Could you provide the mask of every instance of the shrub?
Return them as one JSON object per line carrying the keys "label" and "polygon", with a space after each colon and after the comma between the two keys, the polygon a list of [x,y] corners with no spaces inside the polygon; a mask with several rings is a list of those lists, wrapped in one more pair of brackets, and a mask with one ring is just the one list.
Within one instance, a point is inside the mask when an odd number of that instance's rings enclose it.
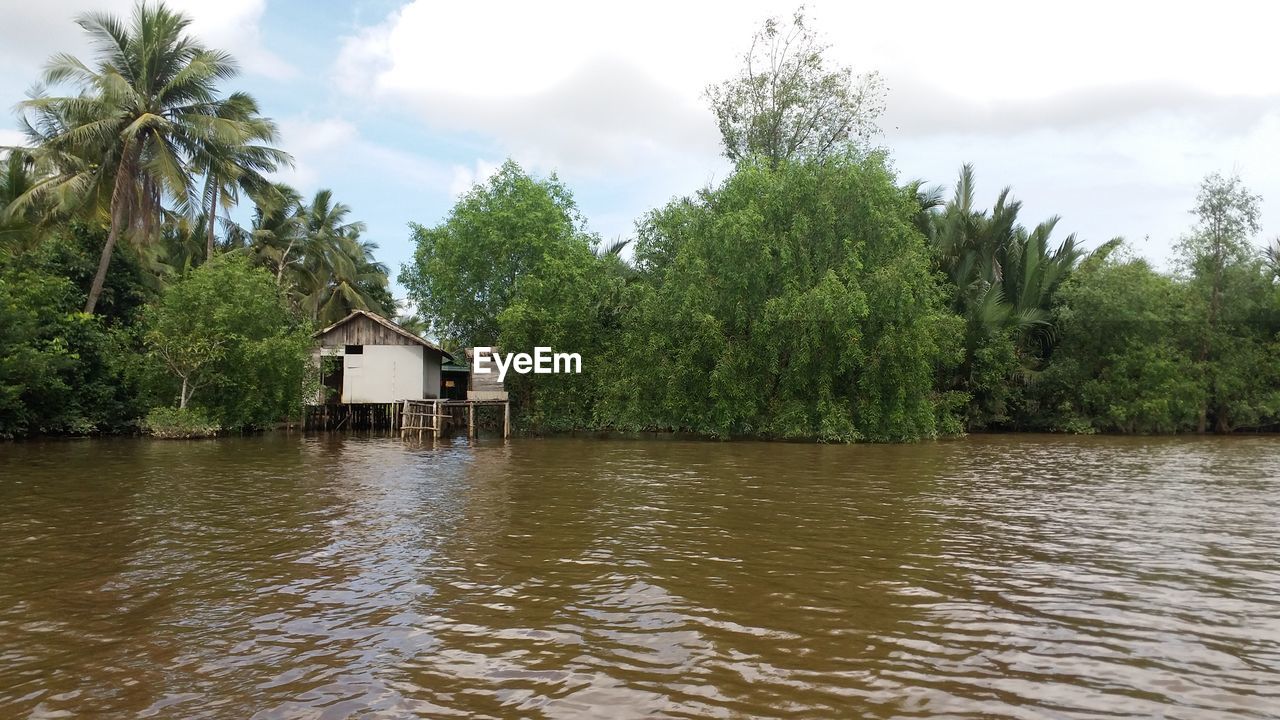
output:
{"label": "shrub", "polygon": [[151,410],[143,421],[143,429],[152,436],[163,439],[186,439],[214,437],[221,428],[201,410],[190,408],[157,407]]}

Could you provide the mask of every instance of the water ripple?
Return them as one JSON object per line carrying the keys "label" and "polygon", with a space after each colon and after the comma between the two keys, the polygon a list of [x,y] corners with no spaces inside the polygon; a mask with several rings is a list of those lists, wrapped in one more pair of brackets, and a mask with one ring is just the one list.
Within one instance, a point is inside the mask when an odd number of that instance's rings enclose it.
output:
{"label": "water ripple", "polygon": [[1185,439],[990,437],[912,446],[835,447],[754,443],[558,440],[407,445],[388,438],[268,436],[198,444],[122,440],[0,446],[0,717],[300,718],[398,717],[1062,717],[1265,718],[1280,710],[1280,441],[1271,438]]}

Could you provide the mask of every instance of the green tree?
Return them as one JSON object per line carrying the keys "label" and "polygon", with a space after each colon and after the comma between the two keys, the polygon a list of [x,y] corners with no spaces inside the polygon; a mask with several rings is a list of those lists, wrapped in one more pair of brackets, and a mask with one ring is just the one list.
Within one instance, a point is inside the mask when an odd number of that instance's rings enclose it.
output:
{"label": "green tree", "polygon": [[1240,383],[1230,366],[1253,344],[1243,342],[1238,306],[1251,300],[1248,286],[1255,285],[1261,270],[1257,251],[1250,241],[1260,228],[1260,197],[1250,192],[1238,176],[1225,177],[1213,172],[1203,180],[1191,213],[1198,219],[1193,231],[1179,242],[1177,249],[1182,269],[1189,277],[1195,296],[1200,300],[1202,324],[1198,334],[1197,364],[1205,385],[1197,426],[1197,432],[1206,433],[1211,419],[1217,432],[1227,432],[1232,424],[1232,404],[1228,401],[1230,386]]}
{"label": "green tree", "polygon": [[78,91],[69,95],[32,97],[18,106],[28,117],[29,136],[57,170],[23,195],[24,203],[69,192],[84,198],[108,197],[109,230],[84,309],[92,314],[103,288],[113,252],[122,234],[129,230],[149,238],[159,223],[163,199],[168,197],[184,208],[190,200],[192,180],[189,159],[219,138],[217,83],[233,76],[237,70],[229,54],[207,48],[185,33],[191,20],[161,3],[138,3],[128,26],[110,14],[88,13],[77,21],[97,45],[97,64],[93,67],[68,54],[54,55],[43,74],[43,82],[50,87],[70,83]]}
{"label": "green tree", "polygon": [[[949,280],[951,310],[965,319],[964,361],[943,381],[949,389],[970,394],[967,427],[975,429],[1011,423],[1026,382],[1042,369],[1052,349],[1054,335],[1051,316],[1055,293],[1083,255],[1072,234],[1054,248],[1049,241],[1059,219],[1054,216],[1029,230],[1017,222],[1021,203],[1011,198],[1009,187],[1002,190],[990,212],[975,207],[975,184],[973,168],[967,164],[961,170],[952,200],[939,210],[923,210],[915,221],[929,236],[937,264]],[[934,198],[922,195],[918,185],[909,186],[922,206],[938,204]]]}
{"label": "green tree", "polygon": [[1193,429],[1203,390],[1197,381],[1190,342],[1192,338],[1191,299],[1188,288],[1170,276],[1156,272],[1147,261],[1133,257],[1121,243],[1110,243],[1094,253],[1064,285],[1056,301],[1055,318],[1058,340],[1052,361],[1034,390],[1033,417],[1038,429],[1135,433],[1169,433]]}
{"label": "green tree", "polygon": [[475,187],[457,203],[447,220],[436,228],[413,227],[417,248],[414,263],[403,268],[401,279],[433,331],[462,346],[498,346],[508,351],[531,352],[538,345],[582,356],[582,374],[508,375],[505,383],[515,405],[518,426],[536,432],[591,428],[597,425],[596,409],[602,380],[610,371],[609,355],[620,328],[619,301],[631,268],[619,257],[627,242],[617,241],[601,247],[583,226],[570,192],[554,178],[536,179],[509,160],[485,185]]}
{"label": "green tree", "polygon": [[236,92],[217,103],[207,137],[202,141],[194,158],[196,172],[205,178],[201,206],[205,214],[206,249],[205,260],[212,258],[215,250],[215,227],[219,209],[237,204],[240,192],[259,197],[268,196],[277,189],[266,176],[280,167],[292,165],[292,158],[288,153],[265,144],[276,141],[278,133],[275,123],[261,116],[256,101],[246,93]]}
{"label": "green tree", "polygon": [[864,146],[878,131],[876,122],[884,110],[884,84],[877,73],[855,76],[849,67],[831,67],[826,55],[829,48],[810,26],[802,8],[794,13],[789,24],[776,18],[768,18],[754,36],[739,73],[731,79],[708,87],[705,92],[722,135],[725,156],[737,164],[758,154],[774,166],[790,159],[820,158],[840,151],[850,144]]}
{"label": "green tree", "polygon": [[750,435],[835,441],[916,439],[939,432],[939,399],[933,391],[934,368],[954,355],[949,339],[957,329],[930,269],[928,248],[912,221],[918,211],[914,195],[897,187],[882,158],[833,155],[822,161],[793,162],[774,167],[766,161],[745,164],[721,186],[653,212],[641,225],[636,250],[638,280],[627,288],[618,358],[598,413],[605,424],[620,428],[685,430],[718,436]]}
{"label": "green tree", "polygon": [[289,415],[299,409],[311,346],[310,325],[296,321],[285,297],[268,271],[252,267],[246,259],[229,254],[199,267],[166,289],[161,299],[150,311],[146,338],[153,357],[171,378],[173,396],[179,408],[193,406],[207,412],[221,427],[230,429],[264,427]]}
{"label": "green tree", "polygon": [[444,223],[433,228],[411,225],[416,248],[413,262],[402,267],[400,280],[421,312],[431,320],[433,333],[461,347],[495,345],[500,334],[499,315],[511,305],[514,291],[524,277],[537,273],[552,256],[564,252],[567,247],[591,249],[592,242],[569,192],[554,176],[539,180],[526,173],[510,159],[483,185],[477,185],[457,203]]}

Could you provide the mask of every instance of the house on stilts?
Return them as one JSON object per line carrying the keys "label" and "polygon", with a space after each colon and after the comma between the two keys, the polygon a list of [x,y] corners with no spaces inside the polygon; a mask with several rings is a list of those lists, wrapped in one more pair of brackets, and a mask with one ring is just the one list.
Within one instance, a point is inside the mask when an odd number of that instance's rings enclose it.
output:
{"label": "house on stilts", "polygon": [[[466,424],[469,436],[475,432],[475,405],[502,405],[504,437],[509,434],[510,414],[506,394],[482,393],[473,399],[468,364],[458,362],[450,352],[376,313],[358,309],[337,322],[315,333],[313,356],[319,375],[318,392],[304,412],[305,429],[386,429],[439,437],[449,424]],[[464,395],[458,387],[468,388]]]}

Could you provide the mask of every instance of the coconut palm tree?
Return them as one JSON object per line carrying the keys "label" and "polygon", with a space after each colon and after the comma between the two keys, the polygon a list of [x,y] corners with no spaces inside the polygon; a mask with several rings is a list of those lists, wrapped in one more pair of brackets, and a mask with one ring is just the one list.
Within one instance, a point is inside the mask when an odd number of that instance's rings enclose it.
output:
{"label": "coconut palm tree", "polygon": [[332,192],[326,188],[319,191],[305,204],[297,191],[287,185],[275,184],[265,193],[254,191],[255,206],[252,225],[247,229],[228,223],[228,245],[233,251],[247,254],[258,264],[271,270],[298,310],[317,322],[326,323],[340,319],[354,309],[365,309],[389,316],[397,308],[388,288],[388,268],[374,259],[376,244],[359,239],[365,224],[348,220],[351,210],[346,204],[334,201]]}
{"label": "coconut palm tree", "polygon": [[158,242],[150,245],[142,260],[157,277],[181,276],[205,261],[205,245],[206,229],[211,219],[204,213],[193,216],[178,215],[163,223]]}
{"label": "coconut palm tree", "polygon": [[305,240],[301,195],[293,188],[283,183],[276,183],[266,192],[254,192],[251,196],[255,202],[250,228],[244,228],[232,222],[227,223],[226,242],[228,249],[248,254],[255,264],[265,267],[274,274],[278,285],[284,286],[286,271],[292,262],[296,261]]}
{"label": "coconut palm tree", "polygon": [[86,13],[77,21],[96,44],[96,62],[92,67],[74,56],[59,53],[50,60],[42,77],[45,86],[73,85],[77,93],[59,96],[37,95],[20,104],[21,111],[35,120],[27,122],[33,141],[58,171],[29,190],[23,197],[29,202],[46,195],[94,198],[110,197],[106,204],[110,228],[85,305],[85,312],[92,313],[100,296],[115,246],[126,230],[139,237],[152,236],[160,219],[163,200],[170,199],[181,209],[188,209],[192,193],[191,159],[220,137],[218,83],[236,75],[234,60],[227,53],[206,48],[186,33],[190,19],[160,3],[138,3],[127,25],[110,13]]}
{"label": "coconut palm tree", "polygon": [[[196,171],[205,178],[200,208],[211,219],[217,219],[219,209],[238,203],[240,191],[249,196],[266,197],[276,189],[266,175],[284,165],[292,166],[292,158],[288,153],[261,143],[275,142],[279,133],[274,122],[260,116],[257,102],[246,93],[237,92],[218,103],[208,138],[203,141],[195,158]],[[205,260],[211,259],[215,248],[215,221],[205,222],[206,238]]]}
{"label": "coconut palm tree", "polygon": [[5,151],[0,157],[0,253],[20,253],[32,247],[38,235],[38,215],[31,206],[10,208],[16,199],[26,194],[38,180],[38,173],[31,153],[15,148]]}
{"label": "coconut palm tree", "polygon": [[335,237],[311,247],[300,268],[300,280],[298,288],[302,308],[318,323],[324,325],[337,321],[356,309],[373,311],[385,316],[394,312],[395,305],[387,286],[388,267],[374,260],[375,243],[360,240],[357,234],[351,233]]}
{"label": "coconut palm tree", "polygon": [[113,139],[82,136],[78,143],[63,142],[61,138],[78,126],[92,122],[99,112],[98,104],[87,98],[85,102],[47,105],[26,108],[19,119],[30,145],[8,150],[23,157],[27,177],[19,193],[11,183],[4,210],[6,218],[25,217],[31,222],[45,226],[60,220],[76,218],[96,223],[109,220],[107,213],[110,206],[112,167],[103,167],[101,160],[110,160],[108,146]]}

